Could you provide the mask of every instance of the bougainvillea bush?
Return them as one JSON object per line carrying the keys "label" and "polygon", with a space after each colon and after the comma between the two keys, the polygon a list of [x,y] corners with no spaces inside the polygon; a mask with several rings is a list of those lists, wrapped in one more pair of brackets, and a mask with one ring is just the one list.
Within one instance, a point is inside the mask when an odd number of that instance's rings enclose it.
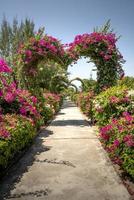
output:
{"label": "bougainvillea bush", "polygon": [[10,82],[8,77],[12,70],[11,69],[6,63],[4,60],[0,60],[0,101],[0,105],[1,111],[3,114],[10,113],[14,113],[23,115],[31,118],[34,119],[35,123],[41,118],[40,114],[37,109],[37,107],[38,101],[36,97],[31,95],[27,90],[24,90],[17,88],[16,84],[10,77]]}
{"label": "bougainvillea bush", "polygon": [[78,94],[76,98],[77,105],[78,105],[84,114],[87,114],[85,115],[92,119],[93,113],[92,114],[93,99],[94,95],[93,92],[82,92]]}
{"label": "bougainvillea bush", "polygon": [[2,168],[6,167],[8,163],[16,153],[27,145],[29,144],[36,132],[37,125],[36,122],[40,120],[40,115],[37,110],[35,104],[37,100],[36,97],[32,96],[29,95],[28,92],[17,88],[16,84],[13,80],[12,74],[12,70],[3,59],[0,59],[0,168]]}
{"label": "bougainvillea bush", "polygon": [[83,113],[87,115],[87,116],[92,119],[92,114],[95,122],[96,121],[98,125],[99,131],[99,137],[101,141],[103,146],[108,153],[112,161],[117,164],[128,174],[134,179],[134,114],[133,99],[128,94],[126,86],[122,85],[123,86],[115,86],[110,88],[96,96],[93,96],[89,93],[82,93],[75,95],[75,101],[81,109]]}
{"label": "bougainvillea bush", "polygon": [[45,99],[46,103],[53,111],[53,113],[57,112],[59,109],[61,102],[62,96],[57,94],[51,93],[44,93],[43,95]]}
{"label": "bougainvillea bush", "polygon": [[2,169],[6,168],[9,163],[14,156],[16,154],[29,144],[32,140],[36,133],[36,128],[34,124],[34,121],[31,119],[21,115],[11,114],[7,114],[5,115],[0,115],[0,157],[0,174],[2,174]]}
{"label": "bougainvillea bush", "polygon": [[108,124],[100,128],[99,135],[103,145],[106,150],[110,156],[113,162],[119,164],[128,174],[134,178],[134,115],[132,115],[128,112],[123,112],[121,117],[117,119],[112,118]]}
{"label": "bougainvillea bush", "polygon": [[95,98],[93,102],[94,106],[93,113],[94,111],[94,117],[97,122],[98,126],[102,126],[109,123],[110,118],[119,118],[122,114],[123,112],[127,111],[131,113],[133,113],[134,111],[133,101],[131,97],[128,94],[126,86],[114,86],[101,93],[97,96]]}
{"label": "bougainvillea bush", "polygon": [[0,170],[6,167],[16,153],[17,153],[30,143],[37,132],[37,130],[40,126],[48,121],[54,114],[53,110],[56,112],[59,107],[61,97],[51,93],[44,98],[43,95],[39,99],[31,94],[28,90],[18,88],[16,82],[13,81],[12,70],[3,59],[0,59]]}

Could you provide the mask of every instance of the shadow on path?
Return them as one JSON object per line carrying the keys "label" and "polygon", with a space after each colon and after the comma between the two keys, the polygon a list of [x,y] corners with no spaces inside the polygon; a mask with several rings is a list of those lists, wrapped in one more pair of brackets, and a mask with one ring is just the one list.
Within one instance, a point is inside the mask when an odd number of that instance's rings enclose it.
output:
{"label": "shadow on path", "polygon": [[[9,197],[10,200],[10,191],[12,191],[15,187],[15,186],[20,180],[23,177],[24,173],[28,172],[28,170],[32,164],[33,164],[35,160],[35,156],[40,154],[43,152],[47,151],[51,149],[51,146],[44,146],[43,143],[44,138],[49,137],[49,135],[52,135],[53,133],[52,131],[42,128],[40,134],[35,138],[34,143],[31,147],[29,147],[19,161],[12,166],[9,170],[6,176],[3,177],[1,181],[0,179],[0,200],[4,200],[4,199]],[[41,193],[43,192],[42,190]],[[44,192],[46,192],[45,190]],[[37,192],[38,194],[38,191]]]}
{"label": "shadow on path", "polygon": [[80,126],[84,127],[85,126],[89,126],[89,123],[85,120],[56,120],[52,122],[51,125],[52,126]]}
{"label": "shadow on path", "polygon": [[76,107],[76,105],[72,102],[68,100],[69,101],[64,101],[64,102],[61,108],[64,109],[70,107]]}

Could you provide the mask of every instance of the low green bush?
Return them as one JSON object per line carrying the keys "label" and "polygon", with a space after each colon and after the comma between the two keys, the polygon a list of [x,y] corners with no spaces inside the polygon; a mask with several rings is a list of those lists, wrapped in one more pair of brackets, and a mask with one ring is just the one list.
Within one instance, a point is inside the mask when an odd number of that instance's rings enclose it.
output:
{"label": "low green bush", "polygon": [[123,86],[121,85],[125,85],[128,89],[133,90],[134,90],[134,77],[125,76],[124,78],[118,81],[118,85]]}
{"label": "low green bush", "polygon": [[126,111],[133,113],[133,103],[132,99],[128,94],[126,86],[115,86],[110,88],[105,91],[101,92],[100,94],[96,96],[93,102],[93,109],[94,117],[97,122],[98,125],[101,126],[105,125],[105,124],[109,123],[110,118],[116,118],[120,117],[123,112]]}
{"label": "low green bush", "polygon": [[[6,168],[8,164],[14,156],[16,154],[29,144],[32,140],[35,135],[36,135],[36,129],[32,120],[32,119],[27,118],[20,115],[14,115],[16,114],[8,115],[10,114],[3,116],[3,121],[1,122],[0,139],[0,169],[2,169]],[[4,128],[6,128],[7,132],[4,132]],[[3,136],[2,134],[3,132]]]}
{"label": "low green bush", "polygon": [[52,120],[53,114],[53,110],[50,108],[52,107],[50,107],[46,105],[47,106],[43,106],[41,109],[40,113],[43,119],[43,125],[45,123],[46,124],[51,118]]}
{"label": "low green bush", "polygon": [[80,93],[77,97],[77,101],[78,105],[81,109],[84,114],[90,118],[92,118],[93,113],[92,112],[92,108],[93,104],[92,106],[93,100],[93,93],[91,92],[82,92],[84,93]]}

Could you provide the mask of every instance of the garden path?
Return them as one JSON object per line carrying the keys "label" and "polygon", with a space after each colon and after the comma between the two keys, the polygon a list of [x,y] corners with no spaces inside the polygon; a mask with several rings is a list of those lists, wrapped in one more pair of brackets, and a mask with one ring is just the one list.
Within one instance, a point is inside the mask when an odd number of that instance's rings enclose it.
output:
{"label": "garden path", "polygon": [[103,149],[95,133],[95,129],[89,125],[82,113],[79,110],[72,102],[66,100],[61,110],[56,117],[47,128],[42,129],[42,130],[35,140],[34,144],[12,169],[10,170],[8,175],[0,185],[0,200],[2,200],[4,195],[6,194],[5,199],[24,200],[129,200],[129,194],[116,173],[107,155]]}

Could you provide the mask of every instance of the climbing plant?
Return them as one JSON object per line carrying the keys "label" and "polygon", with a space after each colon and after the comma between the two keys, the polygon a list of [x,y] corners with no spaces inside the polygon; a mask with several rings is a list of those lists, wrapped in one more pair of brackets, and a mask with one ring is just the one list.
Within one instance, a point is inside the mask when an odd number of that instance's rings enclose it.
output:
{"label": "climbing plant", "polygon": [[28,88],[30,86],[32,90],[34,88],[35,90],[35,85],[36,84],[32,85],[31,84],[32,81],[36,81],[36,77],[38,73],[38,67],[37,67],[42,60],[47,63],[51,60],[55,61],[56,62],[60,65],[65,67],[65,58],[66,54],[64,50],[63,46],[56,38],[46,35],[43,36],[39,34],[38,34],[34,37],[30,38],[27,42],[21,45],[20,45],[16,59],[15,63],[17,66],[16,71],[17,77],[20,82],[19,83],[20,86]]}
{"label": "climbing plant", "polygon": [[123,57],[116,46],[117,39],[114,33],[106,33],[94,32],[90,34],[77,35],[72,43],[69,44],[68,47],[67,51],[71,62],[75,62],[82,56],[89,58],[95,65],[97,69],[97,86],[98,92],[103,89],[111,86],[116,84],[117,80],[122,77],[124,73],[122,69],[122,63],[124,63]]}
{"label": "climbing plant", "polygon": [[[94,32],[90,34],[87,33],[82,35],[77,35],[72,43],[66,45],[62,45],[59,40],[50,36],[46,35],[43,36],[39,34],[36,35],[27,42],[25,44],[21,45],[18,51],[18,54],[16,58],[17,64],[17,75],[21,83],[18,84],[28,87],[32,80],[35,81],[36,79],[36,75],[38,74],[38,70],[37,66],[42,60],[48,62],[48,60],[52,60],[57,63],[66,70],[70,64],[76,62],[82,56],[90,58],[90,61],[94,63],[97,69],[97,93],[104,89],[116,84],[117,80],[122,77],[124,73],[122,69],[122,63],[124,62],[123,58],[121,54],[116,46],[117,39],[115,34],[111,33],[99,32]],[[35,90],[35,84],[34,87]]]}

